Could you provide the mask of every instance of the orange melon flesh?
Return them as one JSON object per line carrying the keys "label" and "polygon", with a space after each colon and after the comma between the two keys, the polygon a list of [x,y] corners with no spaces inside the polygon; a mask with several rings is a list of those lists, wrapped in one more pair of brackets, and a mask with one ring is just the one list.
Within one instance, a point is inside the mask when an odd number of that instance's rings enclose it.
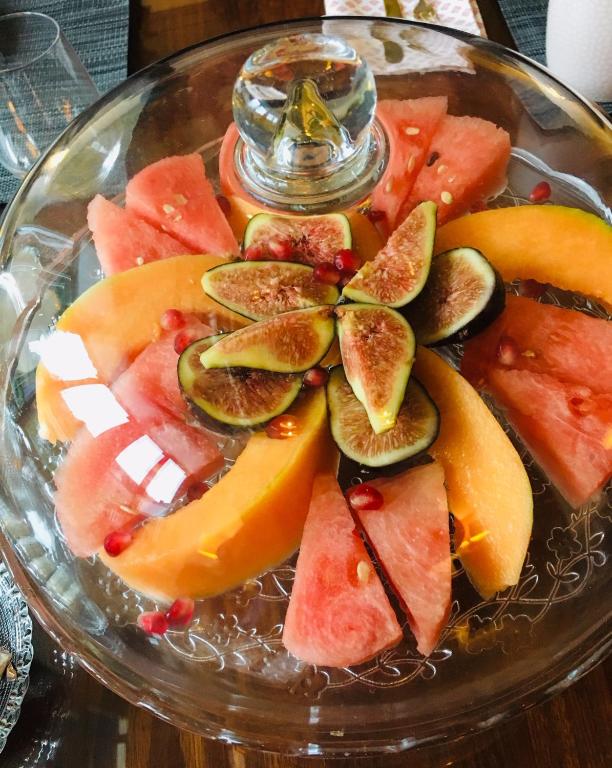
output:
{"label": "orange melon flesh", "polygon": [[530,539],[533,519],[533,502],[530,484],[521,459],[501,427],[475,390],[464,378],[433,352],[419,347],[413,371],[439,407],[441,419],[440,435],[428,452],[444,467],[450,509],[465,534],[457,552],[473,585],[485,599],[518,582]]}
{"label": "orange melon flesh", "polygon": [[517,278],[532,279],[599,299],[608,305],[612,306],[612,227],[595,215],[569,207],[548,205],[542,206],[527,205],[475,213],[455,220],[438,229],[436,240],[436,253],[467,245],[481,250],[507,282]]}
{"label": "orange melon flesh", "polygon": [[67,381],[49,372],[43,364],[38,365],[36,377],[36,393],[39,423],[42,434],[51,442],[71,440],[81,424],[68,409],[61,396],[62,389],[87,382],[111,383],[160,332],[159,319],[167,308],[176,308],[184,312],[195,312],[210,315],[206,319],[216,328],[230,329],[244,326],[248,321],[223,307],[206,296],[201,287],[201,277],[206,270],[223,262],[220,258],[208,255],[185,255],[154,262],[120,273],[97,283],[84,293],[64,312],[56,326],[56,330],[78,335],[83,341],[88,354],[97,371],[97,378]]}
{"label": "orange melon flesh", "polygon": [[309,504],[314,476],[324,460],[330,460],[332,450],[327,425],[326,402],[323,390],[311,391],[300,405],[291,410],[300,423],[298,435],[285,439],[271,439],[263,431],[254,434],[230,471],[200,499],[192,502],[168,517],[151,519],[138,531],[132,544],[118,557],[112,558],[101,552],[101,559],[129,586],[154,598],[171,600],[181,596],[202,597],[223,592],[257,575],[288,557],[298,547]]}

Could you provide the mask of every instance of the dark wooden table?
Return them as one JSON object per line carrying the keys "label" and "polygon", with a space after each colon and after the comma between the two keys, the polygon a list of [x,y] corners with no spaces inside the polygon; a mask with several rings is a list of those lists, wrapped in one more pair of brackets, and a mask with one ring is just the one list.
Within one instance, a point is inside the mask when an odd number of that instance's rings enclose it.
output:
{"label": "dark wooden table", "polygon": [[[32,668],[31,683],[20,720],[0,759],[1,768],[192,768],[325,768],[333,766],[348,768],[393,768],[400,765],[415,768],[532,768],[607,768],[612,765],[612,742],[609,734],[612,712],[609,684],[610,662],[600,666],[559,696],[498,728],[442,747],[395,756],[343,761],[307,760],[257,753],[202,739],[159,721],[149,713],[128,704],[101,686],[37,628],[35,636],[36,660]],[[129,63],[131,71],[207,37],[269,21],[322,14],[323,0],[132,0]],[[510,46],[514,45],[495,0],[479,0],[488,36]]]}

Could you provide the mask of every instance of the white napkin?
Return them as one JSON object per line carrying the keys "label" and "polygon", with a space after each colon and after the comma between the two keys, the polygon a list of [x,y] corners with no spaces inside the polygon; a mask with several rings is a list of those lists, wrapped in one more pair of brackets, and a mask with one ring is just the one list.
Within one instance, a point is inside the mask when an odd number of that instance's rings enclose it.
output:
{"label": "white napkin", "polygon": [[[359,31],[349,35],[343,22],[330,20],[323,23],[324,33],[345,37],[369,64],[375,74],[398,74],[413,71],[452,70],[472,72],[473,67],[462,51],[462,44],[450,38],[414,28],[392,28],[376,27],[375,22],[365,23]],[[450,27],[475,35],[486,36],[481,16],[474,0],[428,0],[428,4],[434,9],[436,17],[429,20],[433,23]],[[325,0],[326,15],[354,15],[386,17],[385,0]],[[403,19],[415,19],[414,12],[420,0],[398,0]],[[380,40],[384,29],[384,39]]]}

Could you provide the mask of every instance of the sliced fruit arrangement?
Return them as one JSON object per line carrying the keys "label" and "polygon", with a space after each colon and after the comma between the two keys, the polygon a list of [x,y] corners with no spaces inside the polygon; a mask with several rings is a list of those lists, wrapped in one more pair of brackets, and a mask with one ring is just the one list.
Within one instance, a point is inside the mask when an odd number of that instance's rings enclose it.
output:
{"label": "sliced fruit arrangement", "polygon": [[599,299],[612,307],[612,227],[599,217],[578,209],[552,205],[525,205],[480,212],[462,217],[438,229],[436,237],[436,251],[440,252],[467,244],[480,250],[500,273],[503,279],[509,282],[515,279],[534,279],[542,283],[549,283],[565,290],[578,292]]}
{"label": "sliced fruit arrangement", "polygon": [[529,480],[521,459],[502,428],[473,387],[458,373],[438,356],[429,350],[419,346],[413,371],[434,399],[440,413],[440,433],[428,452],[444,467],[449,506],[462,533],[456,540],[456,550],[475,588],[485,598],[518,582],[532,531],[533,501]]}
{"label": "sliced fruit arrangement", "polygon": [[387,466],[417,455],[428,449],[436,439],[441,424],[436,406],[423,386],[412,376],[409,380],[397,418],[395,426],[379,435],[372,429],[366,410],[355,395],[341,366],[332,371],[327,386],[327,394],[330,413],[330,426],[333,438],[342,452],[353,460],[370,467]]}
{"label": "sliced fruit arrangement", "polygon": [[200,362],[201,354],[228,334],[221,334],[202,339],[188,346],[178,360],[178,380],[185,396],[208,426],[225,431],[226,426],[242,428],[260,426],[288,409],[302,390],[302,377],[294,374],[275,373],[251,368],[227,368],[205,369]]}
{"label": "sliced fruit arrangement", "polygon": [[371,427],[376,434],[381,434],[395,426],[398,413],[402,404],[415,353],[414,335],[408,322],[395,310],[383,306],[367,304],[348,304],[336,308],[338,334],[345,375],[355,395],[366,411]]}
{"label": "sliced fruit arrangement", "polygon": [[542,469],[572,506],[577,507],[597,495],[612,473],[612,323],[574,311],[540,303],[527,298],[508,296],[506,311],[483,334],[466,345],[461,372],[476,386],[489,392],[505,411],[509,420]]}
{"label": "sliced fruit arrangement", "polygon": [[201,362],[204,368],[248,367],[281,373],[295,373],[304,371],[316,365],[325,355],[332,343],[335,331],[333,307],[327,305],[284,313],[249,326],[222,339],[201,354]]}
{"label": "sliced fruit arrangement", "polygon": [[217,201],[212,186],[206,177],[202,157],[196,153],[188,155],[168,157],[146,167],[130,180],[126,188],[126,207],[158,229],[171,235],[193,252],[238,255],[239,247],[225,216]]}
{"label": "sliced fruit arrangement", "polygon": [[451,572],[449,518],[443,468],[435,462],[408,471],[394,477],[377,479],[367,483],[381,494],[383,501],[379,509],[357,509],[356,514],[387,577],[406,609],[409,624],[417,640],[417,649],[427,657],[435,648],[450,611],[451,595]]}
{"label": "sliced fruit arrangement", "polygon": [[472,248],[463,247],[450,250],[434,257],[426,285],[415,301],[408,306],[406,312],[419,343],[426,345],[432,345],[462,342],[486,328],[503,310],[505,303],[505,287],[499,275],[480,252]]}
{"label": "sliced fruit arrangement", "polygon": [[249,259],[249,253],[257,254],[257,258],[279,257],[314,266],[322,263],[333,262],[334,256],[340,249],[350,249],[352,244],[351,229],[348,219],[344,214],[335,213],[316,216],[293,216],[259,213],[251,218],[245,230],[243,245],[245,257]]}
{"label": "sliced fruit arrangement", "polygon": [[326,304],[335,304],[340,296],[337,287],[316,280],[312,266],[285,261],[248,261],[223,264],[204,273],[201,283],[206,294],[228,308],[253,320],[263,320],[283,312]]}
{"label": "sliced fruit arrangement", "polygon": [[392,234],[384,247],[371,262],[366,262],[357,273],[343,288],[343,296],[353,301],[387,305],[393,307],[402,307],[414,299],[425,285],[429,272],[434,242],[436,222],[436,204],[429,202],[422,202]]}
{"label": "sliced fruit arrangement", "polygon": [[[430,160],[422,169],[400,210],[398,221],[402,221],[422,200],[432,200],[438,205],[437,214],[438,223],[442,224],[470,210],[472,206],[487,200],[502,191],[506,185],[506,174],[511,150],[510,137],[506,131],[492,123],[475,117],[447,115],[442,118],[429,146]],[[473,245],[469,240],[456,245]]]}
{"label": "sliced fruit arrangement", "polygon": [[402,631],[361,538],[356,534],[354,521],[334,474],[326,473],[317,476],[314,483],[312,500],[304,528],[291,597],[285,620],[282,639],[285,647],[298,658],[312,664],[340,667],[355,665],[374,657],[381,651],[397,644],[402,636]]}
{"label": "sliced fruit arrangement", "polygon": [[382,100],[378,102],[376,113],[385,130],[389,147],[389,157],[387,166],[382,177],[372,193],[371,200],[371,209],[385,214],[385,222],[389,231],[393,231],[399,223],[397,219],[399,211],[422,168],[426,162],[435,162],[435,156],[428,152],[432,138],[447,109],[447,100],[445,96],[400,100]]}

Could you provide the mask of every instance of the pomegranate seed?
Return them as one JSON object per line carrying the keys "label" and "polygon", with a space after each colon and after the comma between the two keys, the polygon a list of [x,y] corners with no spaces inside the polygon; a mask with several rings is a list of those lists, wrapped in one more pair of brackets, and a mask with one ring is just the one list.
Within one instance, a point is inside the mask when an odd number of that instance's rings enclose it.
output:
{"label": "pomegranate seed", "polygon": [[174,349],[176,353],[180,355],[189,345],[198,339],[198,334],[193,330],[183,330],[176,334],[174,341]]}
{"label": "pomegranate seed", "polygon": [[375,223],[386,219],[386,214],[384,211],[375,209],[369,209],[366,214],[367,218],[369,219],[371,223]]}
{"label": "pomegranate seed", "polygon": [[570,408],[576,415],[580,416],[584,416],[593,411],[593,402],[590,400],[586,400],[579,396],[575,396],[569,399],[569,404]]}
{"label": "pomegranate seed", "polygon": [[267,258],[262,247],[260,244],[254,244],[247,247],[244,251],[243,255],[245,260],[261,260]]}
{"label": "pomegranate seed", "polygon": [[315,367],[308,370],[304,375],[303,381],[305,386],[312,387],[321,387],[327,383],[329,376],[328,371],[321,367]]}
{"label": "pomegranate seed", "polygon": [[514,339],[508,336],[502,336],[497,346],[496,355],[500,363],[505,366],[512,366],[516,361],[520,353],[518,346]]}
{"label": "pomegranate seed", "polygon": [[208,484],[204,482],[198,482],[188,488],[186,496],[189,501],[194,501],[199,499],[211,488]]}
{"label": "pomegranate seed", "polygon": [[345,271],[341,273],[341,277],[338,285],[343,288],[355,275],[357,273],[349,271]]}
{"label": "pomegranate seed", "polygon": [[216,198],[218,204],[221,210],[226,217],[230,215],[232,210],[231,204],[228,198],[223,195],[217,195]]}
{"label": "pomegranate seed", "polygon": [[299,430],[299,423],[296,417],[289,414],[283,414],[272,419],[268,424],[265,429],[267,436],[273,439],[286,439],[297,435]]}
{"label": "pomegranate seed", "polygon": [[190,598],[177,598],[165,613],[165,617],[170,627],[185,627],[190,623],[193,617],[195,606],[194,601]]}
{"label": "pomegranate seed", "polygon": [[271,256],[279,260],[290,260],[293,254],[293,246],[290,240],[281,240],[271,239],[268,244],[268,250]]}
{"label": "pomegranate seed", "polygon": [[534,203],[538,203],[547,201],[550,197],[551,193],[551,188],[549,183],[545,181],[542,181],[535,185],[530,194],[529,197],[530,202]]}
{"label": "pomegranate seed", "polygon": [[316,281],[328,284],[337,285],[341,278],[341,273],[334,264],[327,262],[322,262],[324,263],[317,264],[314,269],[313,276]]}
{"label": "pomegranate seed", "polygon": [[169,623],[164,613],[157,611],[150,612],[144,612],[139,615],[137,621],[138,626],[145,632],[152,635],[162,635],[169,629]]}
{"label": "pomegranate seed", "polygon": [[360,266],[360,257],[351,249],[341,249],[336,254],[334,258],[334,264],[342,273],[347,272],[356,272]]}
{"label": "pomegranate seed", "polygon": [[176,309],[167,309],[162,315],[160,319],[160,325],[162,329],[168,331],[177,330],[185,325],[185,319],[183,313]]}
{"label": "pomegranate seed", "polygon": [[349,489],[346,493],[346,498],[350,506],[356,511],[367,510],[375,510],[381,508],[384,502],[383,496],[377,489],[370,485],[362,483]]}
{"label": "pomegranate seed", "polygon": [[117,530],[110,533],[105,537],[103,545],[106,552],[110,557],[115,557],[121,554],[133,541],[133,534],[129,531]]}
{"label": "pomegranate seed", "polygon": [[546,292],[548,285],[532,279],[528,279],[520,282],[518,288],[519,295],[536,299],[541,297]]}

